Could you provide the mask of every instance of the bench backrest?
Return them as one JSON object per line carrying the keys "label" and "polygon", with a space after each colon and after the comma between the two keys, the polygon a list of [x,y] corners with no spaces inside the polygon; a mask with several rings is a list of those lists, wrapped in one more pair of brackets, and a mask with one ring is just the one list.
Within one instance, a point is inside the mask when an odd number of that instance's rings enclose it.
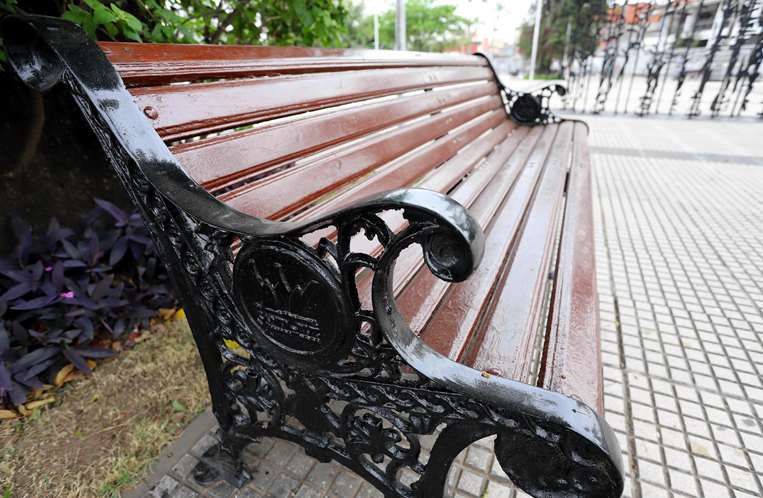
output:
{"label": "bench backrest", "polygon": [[285,47],[150,45],[127,43],[101,43],[101,47],[118,70],[138,105],[190,176],[228,204],[248,214],[273,219],[292,218],[343,205],[371,193],[413,184],[468,147],[478,152],[466,157],[446,178],[441,190],[447,191],[515,125],[508,120],[494,75],[485,58],[475,56],[383,51],[312,49]]}

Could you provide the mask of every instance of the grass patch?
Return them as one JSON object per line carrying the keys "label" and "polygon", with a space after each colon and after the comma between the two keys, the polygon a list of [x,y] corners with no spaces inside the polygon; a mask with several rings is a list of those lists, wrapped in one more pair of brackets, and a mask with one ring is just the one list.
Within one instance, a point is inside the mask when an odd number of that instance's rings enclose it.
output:
{"label": "grass patch", "polygon": [[67,498],[72,497],[119,497],[121,489],[137,483],[165,445],[174,440],[193,418],[209,404],[206,380],[190,331],[185,320],[159,326],[132,349],[105,363],[88,379],[68,385],[59,393],[56,405],[33,416],[0,424],[0,489],[2,496]]}
{"label": "grass patch", "polygon": [[[557,80],[564,79],[562,75],[557,73],[536,73],[534,76],[534,80]],[[524,79],[529,80],[529,75],[525,75]]]}

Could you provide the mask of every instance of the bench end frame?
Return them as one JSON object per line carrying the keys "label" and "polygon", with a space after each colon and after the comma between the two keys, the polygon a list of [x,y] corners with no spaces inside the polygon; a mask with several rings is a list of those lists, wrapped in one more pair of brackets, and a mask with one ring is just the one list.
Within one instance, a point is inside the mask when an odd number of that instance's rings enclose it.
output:
{"label": "bench end frame", "polygon": [[[208,452],[194,473],[201,482],[223,478],[238,486],[250,478],[239,459],[244,446],[265,435],[299,442],[308,454],[324,461],[337,460],[393,498],[432,497],[443,495],[447,473],[454,458],[473,441],[495,434],[497,459],[514,482],[533,496],[556,497],[588,496],[617,497],[623,492],[623,473],[617,441],[607,423],[585,404],[562,395],[472,369],[437,354],[414,335],[395,305],[392,276],[397,255],[412,244],[421,244],[429,270],[444,280],[459,281],[468,277],[480,262],[484,242],[481,229],[465,209],[449,198],[427,190],[405,189],[384,193],[332,214],[299,223],[282,223],[254,218],[225,206],[188,177],[132,100],[112,64],[79,27],[59,19],[35,16],[10,16],[2,26],[10,61],[18,76],[31,87],[44,92],[60,82],[65,83],[100,142],[112,167],[145,220],[186,312],[206,371],[215,414],[221,426],[222,441]],[[351,252],[350,239],[360,231],[379,240],[384,249],[378,257]],[[373,272],[372,309],[362,308],[354,278],[360,269]],[[409,226],[394,234],[378,214],[391,209],[402,210]],[[316,248],[306,245],[300,237],[329,226],[337,230],[336,242],[323,238]],[[423,450],[423,441],[433,434],[436,439],[430,451]],[[235,257],[230,247],[237,240],[243,248]],[[403,479],[405,469],[417,476],[412,483]]]}

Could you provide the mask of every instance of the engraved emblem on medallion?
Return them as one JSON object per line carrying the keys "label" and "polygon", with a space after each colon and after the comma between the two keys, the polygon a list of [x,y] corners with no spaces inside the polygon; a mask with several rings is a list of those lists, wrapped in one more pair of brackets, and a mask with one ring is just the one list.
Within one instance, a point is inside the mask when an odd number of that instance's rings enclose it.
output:
{"label": "engraved emblem on medallion", "polygon": [[313,347],[319,347],[321,342],[321,333],[319,323],[315,318],[299,314],[310,307],[311,290],[317,288],[318,284],[313,280],[308,281],[303,285],[291,286],[280,263],[274,263],[273,267],[277,276],[274,282],[263,276],[257,267],[258,262],[252,261],[252,273],[263,290],[265,298],[263,302],[258,302],[254,304],[256,311],[253,315],[254,321],[268,333],[277,336],[281,336],[284,340],[305,341],[304,350]]}
{"label": "engraved emblem on medallion", "polygon": [[334,271],[304,246],[295,245],[282,240],[259,241],[242,249],[237,257],[234,269],[234,296],[258,341],[275,355],[306,363],[324,361],[328,358],[339,359],[348,353],[354,337],[354,322],[351,318],[350,308]]}

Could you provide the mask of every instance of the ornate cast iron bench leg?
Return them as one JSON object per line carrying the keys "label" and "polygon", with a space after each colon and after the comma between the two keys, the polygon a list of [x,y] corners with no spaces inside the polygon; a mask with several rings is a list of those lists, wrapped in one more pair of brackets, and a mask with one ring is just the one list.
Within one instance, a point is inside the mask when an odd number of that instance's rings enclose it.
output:
{"label": "ornate cast iron bench leg", "polygon": [[[388,192],[341,211],[301,223],[279,223],[249,217],[222,204],[189,178],[138,110],[111,64],[81,30],[59,19],[9,17],[3,25],[5,44],[15,70],[26,83],[42,92],[61,82],[66,84],[98,138],[114,170],[142,214],[183,303],[206,370],[214,411],[224,435],[222,443],[210,452],[196,474],[205,479],[224,478],[239,486],[249,477],[239,463],[244,444],[267,435],[300,443],[311,456],[344,464],[391,497],[441,497],[451,461],[472,441],[497,434],[495,449],[500,464],[515,483],[534,496],[620,496],[623,485],[619,451],[611,429],[589,407],[568,397],[473,370],[441,356],[417,339],[399,313],[391,291],[394,262],[402,250],[413,244],[421,245],[429,270],[446,281],[466,279],[479,263],[483,249],[483,234],[467,211],[453,200],[431,191],[407,189]],[[350,251],[350,238],[361,232],[380,241],[384,250],[376,257]],[[361,307],[355,280],[359,270],[373,273],[372,310]],[[392,233],[379,213],[400,209],[410,224],[399,233]],[[302,237],[323,228],[334,228],[337,242],[322,238],[316,248],[302,242]],[[423,460],[421,438],[438,433],[428,460]],[[234,258],[230,246],[238,239],[242,248]],[[401,481],[403,474],[413,474],[413,482]]]}

